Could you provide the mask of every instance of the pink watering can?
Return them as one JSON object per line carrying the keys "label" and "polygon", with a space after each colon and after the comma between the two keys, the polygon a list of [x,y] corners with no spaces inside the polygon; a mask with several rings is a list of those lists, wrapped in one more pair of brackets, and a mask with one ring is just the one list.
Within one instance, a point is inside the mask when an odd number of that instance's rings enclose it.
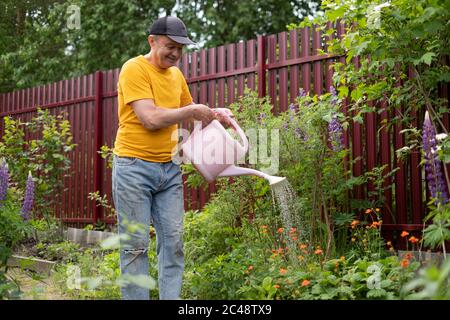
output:
{"label": "pink watering can", "polygon": [[224,177],[246,175],[255,175],[268,180],[269,184],[273,185],[285,180],[285,177],[271,176],[260,171],[248,168],[239,167],[235,165],[239,160],[244,158],[248,150],[248,140],[245,134],[233,118],[231,110],[224,108],[216,108],[215,111],[219,112],[228,119],[233,128],[241,139],[241,143],[234,139],[218,120],[214,120],[207,126],[203,129],[200,121],[196,123],[193,131],[187,140],[182,146],[184,161],[189,160],[194,166],[208,182],[212,182],[218,177]]}

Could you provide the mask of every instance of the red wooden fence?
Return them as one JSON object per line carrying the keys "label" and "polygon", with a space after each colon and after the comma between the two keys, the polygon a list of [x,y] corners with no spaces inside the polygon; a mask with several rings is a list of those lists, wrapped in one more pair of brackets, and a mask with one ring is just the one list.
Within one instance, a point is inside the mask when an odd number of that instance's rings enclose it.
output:
{"label": "red wooden fence", "polygon": [[[284,111],[297,96],[300,88],[318,94],[327,91],[332,84],[331,63],[337,59],[345,63],[345,57],[338,57],[319,53],[319,49],[325,50],[320,32],[312,27],[259,37],[255,40],[226,45],[183,55],[180,65],[189,85],[194,101],[214,107],[225,107],[243,93],[245,87],[258,91],[260,96],[270,95],[276,113]],[[61,203],[55,208],[57,216],[67,223],[76,224],[92,223],[99,220],[108,223],[115,222],[103,208],[97,207],[93,201],[88,199],[88,194],[97,190],[111,198],[111,172],[96,152],[104,144],[112,147],[117,128],[117,95],[116,86],[120,69],[114,69],[41,86],[7,93],[0,95],[0,118],[11,116],[27,121],[35,114],[37,106],[49,109],[53,115],[67,111],[77,149],[70,154],[73,175],[65,181],[68,191],[63,193]],[[355,177],[377,166],[388,165],[386,171],[396,167],[400,168],[392,181],[386,178],[385,187],[393,183],[393,188],[385,191],[387,203],[384,209],[384,229],[393,231],[408,230],[421,230],[424,213],[425,183],[422,178],[422,169],[419,165],[420,155],[415,153],[402,163],[397,160],[394,150],[403,147],[402,126],[398,125],[392,130],[380,129],[382,121],[394,117],[383,102],[378,107],[385,111],[365,115],[364,124],[352,123],[346,133],[345,142],[352,150],[352,158],[362,157],[352,167]],[[214,184],[210,184],[207,191],[185,188],[185,209],[199,209],[208,201],[209,193],[214,192]],[[372,184],[356,189],[357,198],[364,198],[373,188]],[[441,86],[441,96],[448,97],[448,86]],[[414,125],[421,126],[422,114],[414,118]],[[340,37],[345,30],[339,26],[333,36]],[[3,133],[3,119],[0,123],[0,137]],[[447,115],[444,120],[448,126],[449,120]]]}

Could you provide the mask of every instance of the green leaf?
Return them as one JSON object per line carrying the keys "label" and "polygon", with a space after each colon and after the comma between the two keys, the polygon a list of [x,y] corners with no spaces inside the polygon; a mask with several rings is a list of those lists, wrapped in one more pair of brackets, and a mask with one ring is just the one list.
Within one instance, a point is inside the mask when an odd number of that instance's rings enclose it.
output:
{"label": "green leaf", "polygon": [[435,56],[437,55],[433,52],[428,52],[426,53],[422,56],[420,60],[426,64],[430,66],[433,59],[434,55]]}
{"label": "green leaf", "polygon": [[386,296],[386,291],[383,289],[372,289],[367,292],[367,298],[381,298],[385,296]]}
{"label": "green leaf", "polygon": [[339,97],[342,98],[346,98],[348,96],[349,90],[347,86],[339,86],[338,89],[339,93]]}

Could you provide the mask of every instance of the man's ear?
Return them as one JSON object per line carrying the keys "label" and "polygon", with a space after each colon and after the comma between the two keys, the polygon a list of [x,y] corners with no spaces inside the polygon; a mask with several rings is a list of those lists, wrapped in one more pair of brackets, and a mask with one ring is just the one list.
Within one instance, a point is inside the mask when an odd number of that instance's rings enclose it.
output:
{"label": "man's ear", "polygon": [[153,46],[156,41],[155,36],[153,35],[149,35],[148,38],[148,42],[151,47],[153,47]]}

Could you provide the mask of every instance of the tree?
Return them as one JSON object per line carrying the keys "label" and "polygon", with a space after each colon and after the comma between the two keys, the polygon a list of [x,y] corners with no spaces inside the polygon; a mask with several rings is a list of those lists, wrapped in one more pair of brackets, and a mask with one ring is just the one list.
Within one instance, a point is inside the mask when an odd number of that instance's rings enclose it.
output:
{"label": "tree", "polygon": [[287,25],[298,21],[309,15],[313,15],[320,4],[320,0],[312,1],[298,0],[294,1],[266,0],[237,1],[223,0],[200,0],[194,1],[182,0],[180,2],[179,15],[188,26],[194,38],[206,47],[212,47],[234,42],[256,38],[257,35],[268,34],[285,31]]}
{"label": "tree", "polygon": [[239,3],[230,0],[200,0],[196,1],[178,0],[155,0],[151,1],[133,0],[111,0],[106,2],[99,0],[79,0],[76,4],[80,10],[80,28],[71,28],[68,23],[71,3],[42,0],[19,1],[5,0],[0,6],[2,14],[0,37],[0,93],[15,89],[35,86],[93,72],[97,70],[106,70],[119,67],[129,58],[148,52],[147,31],[152,21],[161,16],[169,14],[178,16],[185,22],[192,37],[200,43],[196,48],[216,46],[231,42],[255,38],[259,34],[280,32],[286,30],[288,24],[314,12],[314,6],[304,0],[291,1],[263,0],[244,1]]}

